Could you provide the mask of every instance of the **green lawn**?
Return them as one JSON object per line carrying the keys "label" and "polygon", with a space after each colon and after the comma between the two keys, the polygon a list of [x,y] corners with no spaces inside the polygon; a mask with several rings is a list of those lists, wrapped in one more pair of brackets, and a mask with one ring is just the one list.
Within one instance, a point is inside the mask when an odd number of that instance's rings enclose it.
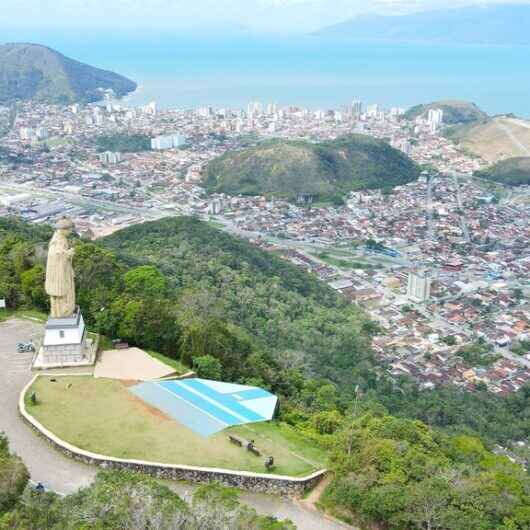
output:
{"label": "green lawn", "polygon": [[374,268],[374,266],[364,262],[356,260],[350,260],[342,259],[334,255],[325,252],[321,253],[312,253],[312,254],[328,264],[337,267],[347,269],[370,269]]}
{"label": "green lawn", "polygon": [[157,352],[149,350],[147,353],[152,357],[158,360],[175,369],[176,375],[182,375],[190,371],[191,369],[187,367],[177,359],[171,358],[167,356]]}
{"label": "green lawn", "polygon": [[272,455],[275,459],[276,467],[273,473],[295,476],[302,476],[323,467],[324,452],[309,442],[287,425],[270,422],[232,428],[208,438],[203,438],[149,406],[132,394],[122,382],[88,377],[59,377],[54,384],[48,377],[40,376],[27,395],[36,390],[39,404],[32,406],[26,397],[27,410],[48,429],[64,440],[80,448],[97,453],[123,458],[139,459],[157,462],[264,472],[264,458],[254,456],[246,450],[230,443],[227,439],[227,432],[232,432],[247,439],[253,439],[257,448],[267,455]]}

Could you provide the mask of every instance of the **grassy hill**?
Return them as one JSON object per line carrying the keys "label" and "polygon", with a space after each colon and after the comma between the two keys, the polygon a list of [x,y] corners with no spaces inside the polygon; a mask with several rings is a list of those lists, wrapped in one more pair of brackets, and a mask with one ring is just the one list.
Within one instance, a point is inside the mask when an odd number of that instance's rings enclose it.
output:
{"label": "grassy hill", "polygon": [[476,172],[475,176],[485,179],[490,180],[511,186],[530,185],[530,157],[518,157],[501,161],[481,171]]}
{"label": "grassy hill", "polygon": [[459,125],[480,122],[482,122],[488,119],[488,115],[481,110],[478,106],[470,102],[454,100],[447,100],[417,105],[409,109],[404,116],[408,119],[413,120],[420,116],[424,115],[431,109],[439,109],[443,110],[444,116],[443,115],[444,124],[449,125]]}
{"label": "grassy hill", "polygon": [[33,44],[23,44],[15,43],[0,46],[0,104],[7,104],[21,100],[32,100],[49,103],[91,102],[100,100],[102,96],[100,89],[112,89],[117,96],[123,96],[135,90],[137,85],[128,79],[112,72],[95,68],[69,58],[47,47]]}
{"label": "grassy hill", "polygon": [[510,116],[497,116],[487,121],[471,124],[461,127],[447,130],[447,137],[454,141],[467,151],[488,161],[494,163],[501,159],[530,156],[530,122]]}
{"label": "grassy hill", "polygon": [[420,172],[418,166],[407,157],[383,141],[364,135],[347,135],[336,140],[313,144],[308,142],[276,140],[265,142],[255,147],[228,153],[212,161],[207,168],[206,183],[209,191],[248,195],[270,194],[292,198],[298,193],[311,193],[322,201],[352,190],[374,188],[389,188],[415,180]]}

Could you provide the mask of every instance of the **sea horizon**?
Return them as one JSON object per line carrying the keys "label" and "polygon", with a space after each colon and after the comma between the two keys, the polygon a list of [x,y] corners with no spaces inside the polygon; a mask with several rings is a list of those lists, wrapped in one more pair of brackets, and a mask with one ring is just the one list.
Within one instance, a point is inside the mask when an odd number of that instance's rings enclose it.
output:
{"label": "sea horizon", "polygon": [[11,30],[4,37],[4,41],[27,41],[49,46],[74,59],[127,76],[142,87],[126,99],[127,104],[140,105],[156,100],[160,108],[190,109],[208,105],[215,107],[242,108],[250,101],[274,102],[280,105],[296,105],[315,109],[339,108],[358,98],[366,104],[377,103],[384,107],[409,107],[416,104],[445,99],[471,100],[490,114],[514,114],[523,118],[530,118],[530,72],[524,66],[529,50],[524,46],[509,46],[350,40],[323,38],[311,35],[212,34],[208,36],[147,31],[136,34],[121,30],[113,34],[93,33],[82,39],[73,39],[68,35],[50,30],[32,33]]}

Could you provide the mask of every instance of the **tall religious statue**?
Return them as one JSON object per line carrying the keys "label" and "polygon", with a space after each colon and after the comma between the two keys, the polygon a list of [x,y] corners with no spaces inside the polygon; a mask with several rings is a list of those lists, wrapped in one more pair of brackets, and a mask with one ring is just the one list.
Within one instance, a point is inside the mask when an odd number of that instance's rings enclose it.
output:
{"label": "tall religious statue", "polygon": [[74,225],[72,221],[66,217],[59,220],[56,226],[56,230],[50,242],[49,247],[46,274],[45,291],[50,296],[51,310],[50,314],[51,318],[64,318],[72,316],[76,312],[74,271],[72,262],[74,254],[74,249],[70,248],[68,237]]}

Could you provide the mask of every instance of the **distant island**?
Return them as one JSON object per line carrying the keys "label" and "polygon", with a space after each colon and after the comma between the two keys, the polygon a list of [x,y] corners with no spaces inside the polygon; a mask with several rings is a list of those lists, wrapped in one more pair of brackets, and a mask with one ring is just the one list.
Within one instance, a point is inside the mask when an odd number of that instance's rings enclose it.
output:
{"label": "distant island", "polygon": [[64,104],[79,102],[95,102],[103,99],[104,91],[111,90],[116,96],[121,97],[137,89],[136,83],[118,74],[87,65],[69,58],[45,46],[23,43],[11,43],[0,46],[0,104],[8,105],[14,102],[31,100],[43,103]]}
{"label": "distant island", "polygon": [[324,37],[358,39],[420,42],[504,45],[530,45],[530,5],[504,5],[478,5],[461,8],[420,12],[399,16],[361,15],[342,23],[323,28],[313,35]]}
{"label": "distant island", "polygon": [[256,146],[238,151],[229,152],[214,160],[207,166],[206,185],[210,192],[221,192],[234,195],[257,195],[262,194],[279,196],[291,199],[296,198],[298,194],[309,194],[317,200],[333,200],[340,202],[343,194],[353,190],[380,188],[390,188],[413,181],[419,176],[419,168],[412,160],[385,142],[366,135],[353,134],[316,144],[304,141],[276,140],[264,142]]}

